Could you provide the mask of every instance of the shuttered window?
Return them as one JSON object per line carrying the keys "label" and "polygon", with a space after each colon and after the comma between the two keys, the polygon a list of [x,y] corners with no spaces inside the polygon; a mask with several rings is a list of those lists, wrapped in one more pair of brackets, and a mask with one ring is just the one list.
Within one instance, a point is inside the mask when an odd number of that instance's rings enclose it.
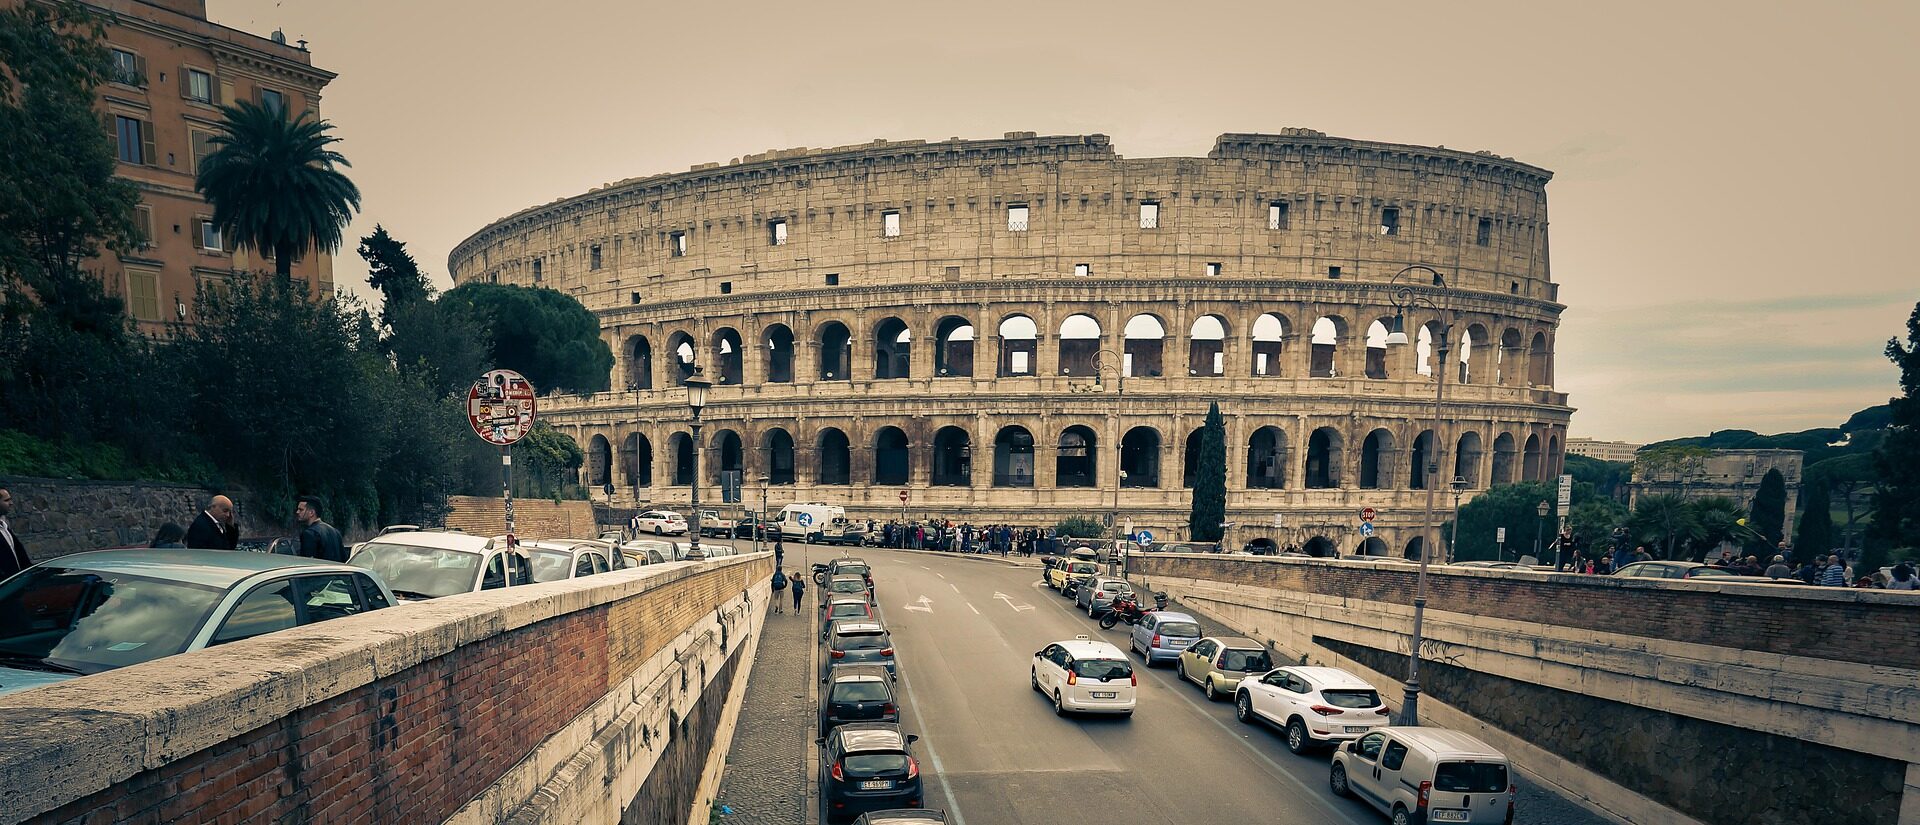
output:
{"label": "shuttered window", "polygon": [[214,147],[211,143],[212,133],[195,130],[190,132],[191,138],[191,152],[193,161],[192,172],[197,175],[205,158],[214,151]]}
{"label": "shuttered window", "polygon": [[117,156],[120,161],[135,164],[150,165],[154,163],[155,155],[153,128],[150,122],[122,115],[113,115],[113,132],[116,142]]}
{"label": "shuttered window", "polygon": [[158,300],[158,273],[153,271],[129,268],[127,272],[127,285],[128,308],[135,319],[150,321],[160,320]]}

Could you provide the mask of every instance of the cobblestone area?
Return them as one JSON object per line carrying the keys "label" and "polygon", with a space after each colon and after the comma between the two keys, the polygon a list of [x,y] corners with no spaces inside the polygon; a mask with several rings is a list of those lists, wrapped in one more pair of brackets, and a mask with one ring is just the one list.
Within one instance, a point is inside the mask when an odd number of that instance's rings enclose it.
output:
{"label": "cobblestone area", "polygon": [[812,745],[816,711],[809,698],[813,648],[812,619],[814,601],[810,591],[799,616],[793,612],[790,592],[781,592],[785,612],[767,615],[717,801],[733,812],[718,820],[729,825],[800,825],[806,821],[807,796],[812,777],[807,776],[808,750]]}

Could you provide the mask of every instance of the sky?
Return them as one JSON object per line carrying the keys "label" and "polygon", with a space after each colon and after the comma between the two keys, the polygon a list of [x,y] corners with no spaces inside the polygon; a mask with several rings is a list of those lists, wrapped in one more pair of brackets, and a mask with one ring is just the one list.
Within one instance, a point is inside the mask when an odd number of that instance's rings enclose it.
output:
{"label": "sky", "polygon": [[[1897,392],[1897,375],[1881,351],[1920,300],[1907,198],[1920,189],[1912,143],[1920,113],[1910,100],[1920,82],[1920,3],[1492,2],[971,2],[671,3],[589,0],[517,3],[425,0],[209,0],[209,18],[233,28],[309,40],[315,64],[340,75],[324,92],[320,113],[334,124],[365,200],[350,239],[385,224],[445,288],[447,252],[475,230],[504,215],[608,183],[777,148],[826,147],[883,139],[996,138],[1006,131],[1110,135],[1124,157],[1204,156],[1218,134],[1305,127],[1348,138],[1491,151],[1554,171],[1548,190],[1552,271],[1566,309],[1557,343],[1557,388],[1572,395],[1572,436],[1643,442],[1731,428],[1778,432],[1833,425]],[[364,293],[365,264],[348,247],[335,260],[336,282]]]}

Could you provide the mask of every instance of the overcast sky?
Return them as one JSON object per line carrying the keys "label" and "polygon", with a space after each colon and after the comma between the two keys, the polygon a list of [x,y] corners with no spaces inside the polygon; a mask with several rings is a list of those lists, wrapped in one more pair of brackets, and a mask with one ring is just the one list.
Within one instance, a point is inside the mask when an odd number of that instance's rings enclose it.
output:
{"label": "overcast sky", "polygon": [[[1107,133],[1124,157],[1204,156],[1217,134],[1308,127],[1341,137],[1494,151],[1556,172],[1548,188],[1553,276],[1568,307],[1558,343],[1557,386],[1572,394],[1574,436],[1643,441],[1738,427],[1769,432],[1833,425],[1898,391],[1893,368],[1879,353],[1920,298],[1910,239],[1916,183],[1914,90],[1920,86],[1920,3],[1297,3],[831,2],[811,3],[457,2],[446,0],[208,0],[211,19],[236,28],[309,40],[316,65],[340,74],[325,92],[321,113],[336,124],[366,207],[349,238],[385,224],[445,286],[445,257],[456,242],[504,214],[613,181],[774,149],[896,139],[992,138],[1014,129],[1049,134]],[[365,293],[363,262],[347,248],[336,259],[336,281]]]}

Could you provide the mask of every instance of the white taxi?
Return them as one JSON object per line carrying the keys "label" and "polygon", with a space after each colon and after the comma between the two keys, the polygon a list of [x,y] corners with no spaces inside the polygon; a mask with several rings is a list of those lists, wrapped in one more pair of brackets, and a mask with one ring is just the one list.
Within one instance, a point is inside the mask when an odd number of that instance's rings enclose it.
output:
{"label": "white taxi", "polygon": [[1064,716],[1070,712],[1113,713],[1129,716],[1135,711],[1138,680],[1131,663],[1118,647],[1102,641],[1096,641],[1084,634],[1048,645],[1034,654],[1030,676],[1033,689],[1052,700],[1057,715]]}
{"label": "white taxi", "polygon": [[649,510],[636,515],[635,524],[637,532],[658,535],[685,535],[688,531],[688,524],[685,518],[677,512],[662,510]]}

